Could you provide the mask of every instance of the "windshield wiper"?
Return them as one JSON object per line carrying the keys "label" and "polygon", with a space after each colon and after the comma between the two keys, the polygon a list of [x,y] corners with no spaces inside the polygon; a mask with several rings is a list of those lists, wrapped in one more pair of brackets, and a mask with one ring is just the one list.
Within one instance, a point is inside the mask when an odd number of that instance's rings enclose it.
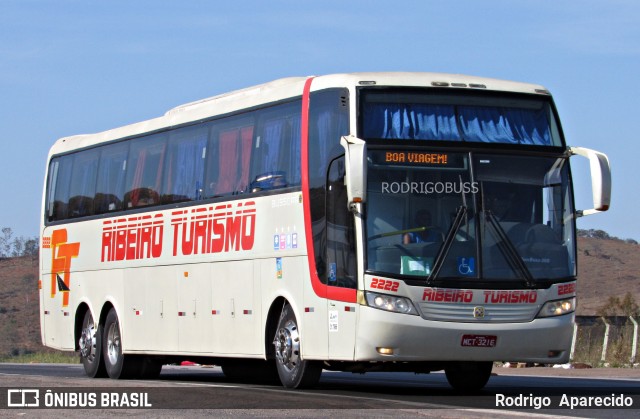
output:
{"label": "windshield wiper", "polygon": [[493,232],[498,239],[498,247],[505,257],[506,261],[514,271],[518,271],[528,287],[532,288],[534,285],[533,277],[513,244],[506,234],[504,230],[497,221],[491,211],[485,210],[483,212],[493,230]]}
{"label": "windshield wiper", "polygon": [[453,243],[457,233],[467,212],[467,208],[465,204],[458,208],[454,221],[448,231],[445,239],[437,254],[432,271],[426,281],[426,285],[428,285],[436,279],[444,263],[444,261]]}

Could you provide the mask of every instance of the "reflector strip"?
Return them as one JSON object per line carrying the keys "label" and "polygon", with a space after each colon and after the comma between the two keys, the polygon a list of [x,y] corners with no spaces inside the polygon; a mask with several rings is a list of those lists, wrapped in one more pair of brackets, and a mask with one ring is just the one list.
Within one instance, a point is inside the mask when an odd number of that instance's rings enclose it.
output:
{"label": "reflector strip", "polygon": [[305,310],[305,312],[309,313],[313,313],[314,311],[314,307],[306,307]]}
{"label": "reflector strip", "polygon": [[355,307],[345,306],[345,311],[348,312],[355,312]]}
{"label": "reflector strip", "polygon": [[213,310],[212,309],[211,314],[214,315],[220,314],[220,311],[218,310]]}
{"label": "reflector strip", "polygon": [[251,315],[252,314],[252,310],[243,310],[243,314],[247,315]]}
{"label": "reflector strip", "polygon": [[186,312],[178,312],[178,316],[186,316]]}

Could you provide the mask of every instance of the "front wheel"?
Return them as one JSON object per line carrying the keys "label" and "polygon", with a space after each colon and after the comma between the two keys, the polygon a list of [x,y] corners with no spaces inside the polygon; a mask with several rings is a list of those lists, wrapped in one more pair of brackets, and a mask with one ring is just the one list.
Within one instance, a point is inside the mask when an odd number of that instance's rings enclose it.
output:
{"label": "front wheel", "polygon": [[81,334],[79,340],[80,358],[87,376],[93,378],[97,378],[106,377],[107,375],[102,354],[102,331],[99,326],[99,324],[94,321],[90,310],[87,310],[84,316],[82,325]]}
{"label": "front wheel", "polygon": [[120,329],[118,317],[115,309],[111,308],[106,318],[104,326],[104,330],[102,338],[102,349],[106,371],[109,377],[113,379],[120,379],[131,378],[139,376],[142,369],[141,358],[131,355],[124,355],[122,352],[122,346]]}
{"label": "front wheel", "polygon": [[473,392],[481,390],[487,383],[492,373],[493,362],[461,362],[453,363],[449,366],[445,368],[446,377],[450,385],[456,390],[463,392]]}
{"label": "front wheel", "polygon": [[274,340],[277,371],[281,382],[285,388],[308,388],[316,385],[320,378],[322,371],[322,366],[318,361],[303,360],[301,356],[301,340],[295,315],[291,306],[287,304],[282,311]]}

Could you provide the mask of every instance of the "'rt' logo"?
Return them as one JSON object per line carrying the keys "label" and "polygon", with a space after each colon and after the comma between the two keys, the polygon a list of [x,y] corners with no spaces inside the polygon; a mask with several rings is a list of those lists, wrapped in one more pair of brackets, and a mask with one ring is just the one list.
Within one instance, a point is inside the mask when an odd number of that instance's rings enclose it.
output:
{"label": "'rt' logo", "polygon": [[67,243],[67,229],[56,230],[52,233],[51,242],[52,261],[51,270],[51,298],[54,298],[57,290],[63,293],[62,298],[62,306],[67,307],[69,303],[70,277],[71,260],[79,255],[80,243]]}

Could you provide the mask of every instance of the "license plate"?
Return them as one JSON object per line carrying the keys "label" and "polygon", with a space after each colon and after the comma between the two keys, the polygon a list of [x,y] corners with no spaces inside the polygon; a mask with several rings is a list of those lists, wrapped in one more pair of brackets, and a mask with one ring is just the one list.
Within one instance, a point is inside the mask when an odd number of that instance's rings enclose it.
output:
{"label": "license plate", "polygon": [[461,342],[461,346],[466,347],[495,347],[497,342],[497,336],[493,335],[463,335]]}

